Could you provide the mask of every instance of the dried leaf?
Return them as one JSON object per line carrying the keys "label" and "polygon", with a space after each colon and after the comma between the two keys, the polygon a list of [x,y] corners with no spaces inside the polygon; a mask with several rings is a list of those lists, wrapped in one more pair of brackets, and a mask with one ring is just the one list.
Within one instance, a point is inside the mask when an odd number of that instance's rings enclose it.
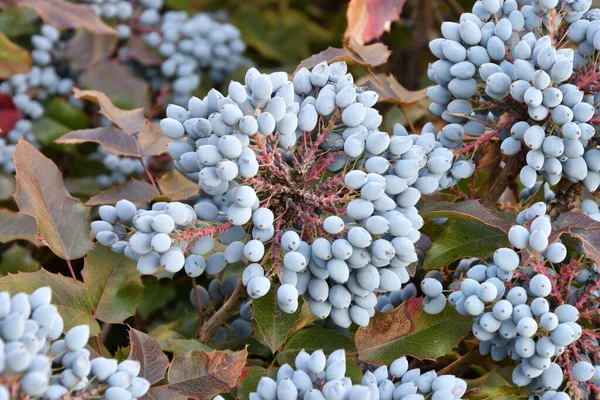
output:
{"label": "dried leaf", "polygon": [[85,204],[87,206],[114,204],[120,200],[125,199],[129,200],[138,206],[144,205],[151,201],[155,197],[160,195],[156,188],[149,183],[142,181],[133,179],[124,183],[102,192],[89,199]]}
{"label": "dried leaf", "polygon": [[118,41],[118,36],[111,34],[104,34],[102,35],[94,34],[84,29],[79,29],[71,40],[68,41],[65,51],[65,56],[71,61],[71,67],[75,70],[85,70],[92,66],[97,64],[102,61],[108,59],[113,53]]}
{"label": "dried leaf", "polygon": [[198,194],[199,188],[198,183],[192,181],[185,177],[182,173],[175,169],[172,169],[171,171],[160,178],[157,182],[158,185],[161,190],[163,196],[171,200],[171,201],[187,199]]}
{"label": "dried leaf", "polygon": [[142,65],[146,67],[156,66],[160,66],[163,61],[161,57],[153,51],[149,49],[141,37],[137,35],[133,35],[129,37],[127,43],[127,47],[128,51],[127,56]]}
{"label": "dried leaf", "polygon": [[44,21],[60,30],[80,28],[84,28],[95,34],[100,35],[106,34],[117,36],[116,31],[104,24],[90,6],[81,4],[74,4],[64,0],[0,0],[0,8],[15,6],[34,9]]}
{"label": "dried leaf", "polygon": [[13,42],[0,31],[0,79],[6,79],[16,74],[26,73],[31,69],[32,61],[28,51]]}
{"label": "dried leaf", "polygon": [[348,26],[344,34],[345,38],[354,38],[358,43],[363,44],[379,38],[383,35],[384,31],[389,31],[392,22],[398,21],[406,0],[351,0],[348,6],[347,16]]}
{"label": "dried leaf", "polygon": [[236,352],[223,352],[215,350],[207,354],[201,351],[193,351],[186,352],[174,358],[168,372],[169,388],[194,399],[209,400],[219,393],[227,392],[236,387],[242,375],[242,371],[245,365],[247,356],[247,349]]}
{"label": "dried leaf", "polygon": [[127,134],[120,129],[114,126],[102,127],[97,128],[72,131],[54,141],[59,144],[76,144],[88,142],[95,142],[103,146],[104,150],[110,153],[118,155],[139,156],[138,146],[135,137]]}
{"label": "dried leaf", "polygon": [[17,189],[14,197],[22,213],[30,215],[37,220],[39,230],[43,238],[54,253],[64,259],[76,259],[84,256],[91,249],[92,244],[89,238],[88,210],[76,199],[69,195],[65,187],[61,173],[57,166],[34,147],[22,138],[17,145],[14,154],[14,159],[16,170]]}
{"label": "dried leaf", "polygon": [[600,222],[594,220],[582,212],[568,212],[560,215],[557,220],[559,231],[554,233],[549,240],[550,243],[557,239],[560,234],[567,233],[573,237],[581,241],[584,252],[587,257],[600,264]]}
{"label": "dried leaf", "polygon": [[[113,103],[121,108],[127,109],[140,108],[144,108],[148,105],[149,97],[149,86],[146,81],[133,75],[127,66],[116,60],[103,60],[85,71],[80,75],[78,80],[80,87],[93,90],[101,90],[111,98]],[[131,133],[128,129],[123,128],[126,132]],[[137,131],[141,130],[140,126]]]}
{"label": "dried leaf", "polygon": [[26,240],[38,246],[44,244],[37,237],[38,229],[36,220],[31,216],[25,214],[13,212],[6,209],[0,209],[0,242],[4,243],[21,239]]}
{"label": "dried leaf", "polygon": [[186,398],[171,390],[167,388],[159,387],[155,388],[150,388],[149,390],[143,398],[143,399],[154,400],[186,400]]}
{"label": "dried leaf", "polygon": [[413,298],[388,313],[377,313],[370,321],[368,326],[359,328],[355,337],[356,345],[360,360],[382,364],[389,364],[400,356],[410,355],[420,359],[427,359],[434,360],[452,350],[471,329],[472,322],[470,317],[460,315],[448,305],[442,313],[435,315],[431,315],[424,312],[421,306],[422,299]]}
{"label": "dried leaf", "polygon": [[355,64],[367,69],[381,65],[385,63],[391,54],[387,47],[381,43],[377,43],[365,46],[359,44],[352,37],[346,43],[344,48],[335,48],[331,47],[302,61],[297,67],[295,72],[304,67],[311,68],[323,61],[327,61],[327,63],[331,63],[339,61],[344,61],[350,64]]}
{"label": "dried leaf", "polygon": [[412,91],[405,88],[398,82],[394,76],[390,74],[386,77],[382,77],[381,82],[377,82],[374,78],[371,77],[367,80],[366,85],[369,89],[379,93],[379,102],[393,104],[397,106],[409,106],[418,102],[426,97],[427,88],[416,91]]}
{"label": "dried leaf", "polygon": [[140,362],[141,368],[139,376],[143,377],[149,381],[151,385],[159,381],[165,377],[165,373],[169,365],[168,357],[164,354],[160,346],[156,340],[150,336],[131,327],[129,334],[130,338],[131,350],[128,359],[135,360]]}
{"label": "dried leaf", "polygon": [[93,90],[84,90],[74,89],[75,98],[83,99],[94,103],[100,106],[102,114],[106,117],[118,127],[127,133],[132,135],[140,131],[146,125],[146,119],[142,109],[127,110],[123,110],[115,106],[113,103],[105,93]]}

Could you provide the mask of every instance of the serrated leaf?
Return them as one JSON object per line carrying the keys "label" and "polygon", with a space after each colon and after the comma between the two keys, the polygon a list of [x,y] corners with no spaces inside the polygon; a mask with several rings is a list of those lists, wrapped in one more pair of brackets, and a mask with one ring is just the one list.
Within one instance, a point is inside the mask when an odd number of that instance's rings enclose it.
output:
{"label": "serrated leaf", "polygon": [[94,307],[94,316],[101,321],[108,323],[120,323],[130,316],[134,314],[143,292],[143,288],[140,275],[136,268],[135,262],[120,254],[115,253],[108,247],[97,245],[86,258],[82,274],[84,281],[88,288],[88,295]]}
{"label": "serrated leaf", "polygon": [[560,215],[557,220],[559,231],[554,233],[548,243],[552,243],[560,234],[565,233],[581,241],[586,256],[596,262],[600,262],[600,222],[594,220],[582,212],[568,212]]}
{"label": "serrated leaf", "polygon": [[421,307],[421,299],[413,298],[388,313],[377,313],[370,321],[368,327],[360,327],[356,334],[355,339],[359,357],[363,361],[381,364],[389,364],[401,356],[410,355],[420,359],[427,359],[434,360],[444,355],[458,345],[459,341],[471,330],[472,322],[471,317],[459,315],[452,307],[448,306],[439,314],[431,315],[424,312]]}
{"label": "serrated leaf", "polygon": [[[443,201],[426,201],[419,205],[419,214],[424,218],[441,218],[462,219],[478,221],[490,226],[492,226],[507,232],[513,224],[504,220],[485,207],[477,200],[468,200],[454,203]],[[514,220],[511,215],[511,220]]]}
{"label": "serrated leaf", "polygon": [[183,395],[200,400],[209,400],[219,393],[228,392],[238,385],[248,355],[246,350],[235,352],[222,352],[215,350],[207,354],[201,351],[193,351],[183,353],[174,358],[168,372],[169,388]]}
{"label": "serrated leaf", "polygon": [[476,379],[468,380],[467,382],[469,390],[467,393],[469,399],[478,400],[513,400],[526,399],[530,396],[522,394],[520,388],[507,381],[496,371],[492,371]]}
{"label": "serrated leaf", "polygon": [[77,130],[69,132],[54,141],[59,144],[77,144],[89,142],[94,142],[100,144],[107,152],[118,155],[135,156],[139,155],[138,145],[134,136],[127,134],[115,126],[111,126]]}
{"label": "serrated leaf", "polygon": [[451,219],[437,229],[442,231],[432,242],[432,247],[426,252],[423,268],[430,269],[442,266],[446,266],[459,259],[469,257],[486,258],[494,253],[495,250],[501,247],[509,246],[507,234],[503,231],[495,227],[487,225],[478,221],[462,219]]}
{"label": "serrated leaf", "polygon": [[391,73],[387,76],[383,76],[378,81],[372,77],[369,77],[365,84],[368,89],[377,92],[379,96],[379,102],[392,104],[401,107],[413,105],[426,97],[427,88],[416,91],[412,91],[404,88]]}
{"label": "serrated leaf", "polygon": [[89,238],[88,209],[66,191],[61,173],[55,164],[22,138],[16,146],[14,156],[16,171],[17,189],[14,196],[21,212],[35,218],[41,235],[53,252],[60,257],[67,260],[76,259],[84,256],[90,249],[92,244]]}
{"label": "serrated leaf", "polygon": [[211,352],[214,349],[196,340],[192,339],[183,339],[181,340],[169,340],[172,348],[172,352],[174,356],[178,356],[182,353],[193,350],[200,351],[207,353]]}
{"label": "serrated leaf", "polygon": [[95,34],[84,29],[78,29],[72,39],[67,42],[65,53],[66,58],[70,61],[72,69],[82,71],[89,69],[92,66],[110,57],[113,53],[119,39],[114,35],[101,35]]}
{"label": "serrated leaf", "polygon": [[133,179],[106,190],[90,198],[84,205],[89,206],[115,204],[122,199],[127,199],[139,206],[149,203],[154,198],[160,194],[154,186],[147,182]]}
{"label": "serrated leaf", "polygon": [[148,335],[135,329],[131,328],[129,334],[130,338],[131,350],[128,359],[139,361],[141,367],[139,375],[149,381],[152,385],[163,379],[169,365],[169,359],[163,352],[158,343],[155,339]]}
{"label": "serrated leaf", "polygon": [[0,32],[0,79],[6,79],[16,74],[20,74],[28,72],[31,68],[32,62],[28,51],[25,49],[12,42],[4,33]]}
{"label": "serrated leaf", "polygon": [[197,195],[199,190],[199,186],[197,182],[192,181],[183,175],[181,172],[174,168],[168,173],[164,175],[156,182],[160,189],[161,189],[162,195],[172,201],[183,200]]}
{"label": "serrated leaf", "polygon": [[15,244],[5,251],[4,251],[0,260],[0,275],[15,274],[19,272],[33,272],[40,269],[39,263],[33,258],[28,250],[20,246]]}
{"label": "serrated leaf", "polygon": [[299,351],[304,349],[308,352],[312,352],[321,348],[327,354],[339,349],[344,349],[348,352],[355,352],[356,348],[352,340],[347,336],[333,330],[312,326],[301,330],[289,338],[284,345],[283,349],[278,354],[277,359],[280,365],[286,363],[293,364],[296,356]]}
{"label": "serrated leaf", "polygon": [[389,31],[391,22],[399,21],[400,15],[407,0],[351,0],[348,6],[347,14],[348,26],[344,34],[345,38],[351,37],[361,44],[367,43],[382,36],[385,31]]}
{"label": "serrated leaf", "polygon": [[60,30],[72,28],[84,28],[96,34],[117,35],[116,31],[104,23],[88,5],[71,3],[65,0],[0,0],[0,8],[15,6],[20,7],[26,7],[35,10],[42,19],[47,23]]}
{"label": "serrated leaf", "polygon": [[277,303],[275,290],[271,290],[267,295],[252,301],[253,315],[253,323],[255,335],[258,341],[270,348],[273,353],[277,351],[285,341],[288,336],[291,328],[300,317],[300,306],[294,314],[283,313]]}
{"label": "serrated leaf", "polygon": [[158,387],[156,388],[150,388],[149,390],[143,398],[143,399],[156,400],[186,400],[185,397],[180,395],[172,390],[165,388]]}
{"label": "serrated leaf", "polygon": [[42,245],[44,243],[37,239],[38,228],[36,220],[31,216],[22,213],[18,213],[5,209],[0,209],[0,242],[4,243],[21,239],[26,240],[38,246]]}
{"label": "serrated leaf", "polygon": [[88,296],[86,287],[80,282],[74,282],[72,278],[57,274],[51,273],[41,268],[39,271],[31,273],[19,273],[14,275],[10,275],[0,278],[0,291],[8,291],[13,295],[20,292],[31,293],[40,287],[45,286],[51,287],[53,292],[52,299],[52,304],[56,305],[65,323],[64,331],[66,331],[75,325],[86,324],[90,326],[90,331],[92,336],[96,335],[100,332],[100,328],[96,320],[91,316],[93,312],[93,306]]}

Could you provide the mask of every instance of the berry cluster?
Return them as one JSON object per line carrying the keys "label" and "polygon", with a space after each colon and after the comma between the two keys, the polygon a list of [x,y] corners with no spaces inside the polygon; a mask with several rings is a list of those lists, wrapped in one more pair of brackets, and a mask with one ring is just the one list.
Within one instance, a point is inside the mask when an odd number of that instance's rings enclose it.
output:
{"label": "berry cluster", "polygon": [[[458,266],[456,274],[457,281],[450,286],[455,290],[448,297],[448,301],[458,312],[475,318],[472,330],[475,337],[480,340],[480,353],[490,355],[497,362],[509,357],[517,363],[512,376],[513,382],[519,386],[528,386],[533,393],[546,391],[552,393],[562,387],[566,372],[568,384],[565,390],[577,395],[584,393],[599,393],[600,389],[591,380],[600,376],[600,354],[597,348],[598,335],[580,324],[581,317],[591,317],[600,304],[598,290],[599,282],[596,264],[576,259],[567,260],[568,250],[553,234],[552,223],[546,214],[546,203],[540,202],[520,212],[516,224],[509,229],[508,238],[513,248],[499,248],[488,262],[480,263],[475,259],[463,260]],[[421,283],[421,288],[426,297],[423,304],[426,312],[434,314],[443,310],[446,300],[439,281],[427,277]],[[557,395],[553,398],[561,399],[564,394]]]}
{"label": "berry cluster", "polygon": [[131,157],[125,157],[112,154],[106,151],[102,146],[98,146],[95,152],[91,153],[88,158],[91,160],[98,161],[105,167],[108,172],[96,175],[95,180],[98,185],[103,188],[111,187],[125,182],[127,178],[133,175],[140,175],[144,173],[144,168],[142,164],[138,159]]}
{"label": "berry cluster", "polygon": [[[433,370],[422,373],[419,368],[410,369],[407,357],[398,358],[388,366],[384,365],[372,370],[366,369],[360,383],[354,383],[346,375],[346,357],[343,349],[334,351],[327,358],[322,350],[317,350],[310,354],[301,349],[295,359],[295,369],[286,364],[279,368],[276,379],[261,377],[255,392],[250,394],[249,400],[294,400],[298,399],[311,400],[338,399],[395,399],[416,400],[428,398],[435,399],[461,399],[467,389],[466,382],[452,375],[438,375]],[[218,395],[215,400],[223,398]]]}
{"label": "berry cluster", "polygon": [[29,295],[22,292],[11,297],[7,292],[0,292],[0,375],[0,399],[5,400],[19,398],[42,398],[51,400],[100,397],[111,400],[135,399],[144,396],[150,385],[148,381],[138,376],[141,368],[138,361],[126,360],[118,364],[117,360],[100,357],[90,360],[90,351],[85,348],[89,338],[89,326],[81,325],[72,328],[60,339],[63,328],[63,320],[54,305],[50,304],[52,293],[50,287],[41,287]]}
{"label": "berry cluster", "polygon": [[[477,137],[477,141],[462,151],[472,150],[496,135],[502,140],[501,151],[508,156],[520,153],[522,147],[527,150],[526,163],[520,174],[521,183],[528,188],[534,187],[538,173],[553,186],[564,176],[572,182],[582,181],[588,190],[595,191],[600,183],[600,154],[591,140],[595,133],[594,125],[598,116],[598,74],[596,70],[596,51],[600,46],[600,26],[595,18],[598,13],[594,10],[589,12],[591,0],[544,0],[538,1],[491,0],[476,2],[471,13],[462,14],[458,23],[446,22],[442,24],[443,37],[430,42],[430,49],[438,60],[429,67],[429,77],[438,84],[427,91],[432,102],[430,110],[452,124],[462,124],[466,134]],[[494,128],[491,132],[485,132],[488,127]]]}

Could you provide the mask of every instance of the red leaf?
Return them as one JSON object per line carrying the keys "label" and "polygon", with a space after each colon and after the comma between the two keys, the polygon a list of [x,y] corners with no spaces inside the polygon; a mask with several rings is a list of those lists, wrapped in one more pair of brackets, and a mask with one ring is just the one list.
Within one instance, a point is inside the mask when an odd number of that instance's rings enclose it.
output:
{"label": "red leaf", "polygon": [[131,328],[129,333],[130,338],[131,350],[128,359],[139,361],[141,366],[141,370],[139,375],[149,381],[151,385],[159,381],[165,377],[165,373],[169,365],[168,357],[164,354],[159,344],[155,339],[148,335],[135,329]]}
{"label": "red leaf", "polygon": [[398,21],[406,0],[351,0],[348,9],[347,14],[348,26],[344,34],[345,38],[354,38],[358,43],[362,44],[367,43],[382,36],[385,31],[389,31],[392,22]]}

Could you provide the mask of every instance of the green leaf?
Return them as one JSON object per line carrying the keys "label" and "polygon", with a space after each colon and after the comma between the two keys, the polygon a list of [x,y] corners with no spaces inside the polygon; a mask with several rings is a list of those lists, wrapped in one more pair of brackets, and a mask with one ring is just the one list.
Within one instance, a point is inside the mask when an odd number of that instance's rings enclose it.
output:
{"label": "green leaf", "polygon": [[192,339],[184,339],[182,340],[169,340],[172,346],[172,351],[174,356],[178,356],[184,352],[193,350],[202,351],[206,353],[210,352],[214,349],[196,340]]}
{"label": "green leaf", "polygon": [[327,355],[337,349],[344,349],[348,352],[355,352],[356,348],[351,338],[335,331],[315,326],[311,326],[298,332],[289,338],[284,345],[283,349],[278,355],[277,359],[279,364],[282,365],[286,363],[293,364],[296,356],[299,351],[303,349],[308,352],[312,352],[321,348]]}
{"label": "green leaf", "polygon": [[268,294],[260,298],[252,300],[254,318],[253,322],[255,335],[258,341],[270,348],[273,353],[277,351],[285,341],[289,333],[291,328],[300,317],[301,311],[300,306],[295,313],[289,314],[282,312],[277,304],[275,290],[270,290]]}
{"label": "green leaf", "polygon": [[237,386],[246,362],[247,354],[246,350],[235,352],[222,352],[215,350],[208,354],[201,351],[193,351],[185,352],[174,358],[168,372],[169,388],[194,399],[211,399],[217,394],[230,391]]}
{"label": "green leaf", "polygon": [[0,79],[6,79],[14,75],[28,72],[31,68],[31,58],[28,51],[25,49],[12,42],[4,33],[0,32]]}
{"label": "green leaf", "polygon": [[96,335],[100,332],[100,328],[97,322],[92,316],[93,310],[93,306],[88,295],[87,288],[80,282],[74,282],[72,278],[66,277],[62,275],[51,273],[41,268],[39,271],[31,273],[19,273],[14,275],[10,275],[0,278],[0,291],[8,291],[13,295],[20,292],[31,293],[40,287],[45,286],[51,287],[53,293],[52,302],[56,306],[64,321],[64,330],[65,332],[72,327],[81,324],[86,324],[90,326],[90,331],[92,336]]}
{"label": "green leaf", "polygon": [[[477,221],[502,230],[507,232],[513,224],[515,216],[511,213],[503,213],[498,215],[482,205],[478,200],[468,200],[454,203],[443,201],[427,201],[422,203],[419,207],[419,214],[424,218],[446,218],[468,220]],[[507,219],[505,221],[502,217]]]}
{"label": "green leaf", "polygon": [[0,31],[4,33],[7,37],[12,38],[23,36],[29,36],[39,33],[39,28],[36,24],[37,15],[33,10],[18,8],[8,8],[1,11],[0,16]]}
{"label": "green leaf", "polygon": [[35,121],[33,128],[33,132],[40,143],[44,145],[49,145],[57,139],[72,130],[67,126],[47,116],[45,116]]}
{"label": "green leaf", "polygon": [[143,288],[140,275],[136,268],[135,262],[120,254],[115,253],[108,247],[97,245],[94,249],[86,258],[82,274],[84,281],[88,288],[88,295],[94,307],[96,318],[107,323],[120,323],[133,314],[142,296]]}
{"label": "green leaf", "polygon": [[495,250],[500,247],[509,246],[507,234],[503,231],[495,227],[487,225],[479,221],[466,219],[452,219],[440,227],[441,233],[434,239],[430,249],[426,254],[423,269],[431,269],[442,266],[446,266],[459,259],[469,257],[485,258],[493,254]]}
{"label": "green leaf", "polygon": [[73,130],[78,129],[84,129],[89,127],[89,116],[83,111],[75,107],[68,102],[62,99],[56,98],[50,102],[46,109],[45,115]]}
{"label": "green leaf", "polygon": [[457,346],[461,339],[470,331],[472,324],[471,317],[459,315],[452,307],[448,306],[440,314],[432,315],[425,313],[421,306],[421,299],[412,298],[389,313],[377,313],[370,321],[369,326],[359,328],[355,337],[356,345],[360,360],[382,364],[388,364],[402,356],[410,355],[420,359],[427,359],[434,360],[444,355]]}
{"label": "green leaf", "polygon": [[244,377],[239,386],[237,392],[237,399],[248,400],[250,393],[255,392],[259,382],[262,377],[270,377],[275,380],[277,375],[277,370],[273,369],[267,369],[260,367],[256,366],[247,367],[244,371]]}
{"label": "green leaf", "polygon": [[0,263],[0,275],[15,274],[19,272],[33,272],[40,269],[40,265],[36,260],[32,258],[30,252],[26,249],[16,244],[15,244],[3,253]]}
{"label": "green leaf", "polygon": [[497,371],[492,371],[476,379],[467,381],[469,389],[468,394],[468,398],[474,400],[513,400],[526,399],[530,396],[521,393],[521,389],[515,386],[502,377]]}
{"label": "green leaf", "polygon": [[137,310],[137,315],[144,320],[148,320],[153,313],[165,308],[168,303],[177,297],[177,288],[173,285],[171,281],[158,281],[154,279],[144,279],[144,291]]}
{"label": "green leaf", "polygon": [[187,339],[181,333],[176,330],[179,327],[180,323],[179,321],[173,321],[173,322],[161,324],[157,326],[148,332],[149,335],[156,339],[159,343],[163,351],[172,351],[171,341],[176,340],[182,340]]}

